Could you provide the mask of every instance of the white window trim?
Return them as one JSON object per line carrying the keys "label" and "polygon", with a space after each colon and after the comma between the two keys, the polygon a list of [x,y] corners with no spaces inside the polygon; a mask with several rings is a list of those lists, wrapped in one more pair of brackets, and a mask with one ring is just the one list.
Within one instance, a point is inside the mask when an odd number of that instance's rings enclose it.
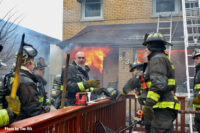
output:
{"label": "white window trim", "polygon": [[100,12],[100,16],[94,17],[85,17],[85,4],[86,0],[83,0],[82,4],[80,5],[82,5],[81,16],[81,21],[99,21],[104,20],[103,17],[103,5],[102,7],[103,3],[102,5],[103,0],[101,0],[101,6],[100,4],[101,8],[100,6],[101,11]]}
{"label": "white window trim", "polygon": [[157,13],[156,10],[156,0],[153,0],[152,3],[152,14],[153,12],[152,17],[158,17],[159,15],[163,17],[167,17],[171,15],[171,13],[172,13],[173,16],[181,16],[182,14],[181,8],[181,4],[180,1],[182,0],[174,0],[175,2],[175,11],[173,12],[164,12]]}

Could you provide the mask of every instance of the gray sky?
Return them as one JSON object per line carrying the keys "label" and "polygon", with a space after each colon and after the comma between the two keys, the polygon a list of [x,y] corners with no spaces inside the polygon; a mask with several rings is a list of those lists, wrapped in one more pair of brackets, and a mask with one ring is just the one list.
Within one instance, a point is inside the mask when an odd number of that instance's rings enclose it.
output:
{"label": "gray sky", "polygon": [[0,0],[0,6],[1,10],[0,15],[1,20],[12,8],[13,10],[8,14],[7,18],[12,15],[14,15],[10,21],[13,22],[16,18],[20,16],[20,19],[17,20],[19,20],[23,18],[19,25],[24,27],[49,36],[60,40],[62,39],[63,16],[63,0]]}

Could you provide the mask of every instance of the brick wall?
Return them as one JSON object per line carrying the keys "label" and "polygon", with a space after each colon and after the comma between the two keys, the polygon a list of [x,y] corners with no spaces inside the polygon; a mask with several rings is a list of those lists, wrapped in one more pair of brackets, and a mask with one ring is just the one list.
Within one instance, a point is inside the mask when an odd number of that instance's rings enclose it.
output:
{"label": "brick wall", "polygon": [[72,37],[84,28],[89,25],[93,25],[122,24],[138,23],[151,22],[155,22],[158,20],[156,19],[151,19],[152,13],[152,0],[102,0],[103,2],[102,6],[103,10],[103,16],[104,20],[100,21],[95,21],[89,22],[85,21],[81,21],[81,3],[77,2],[77,0],[64,0],[64,14],[63,35],[63,39],[68,39]]}

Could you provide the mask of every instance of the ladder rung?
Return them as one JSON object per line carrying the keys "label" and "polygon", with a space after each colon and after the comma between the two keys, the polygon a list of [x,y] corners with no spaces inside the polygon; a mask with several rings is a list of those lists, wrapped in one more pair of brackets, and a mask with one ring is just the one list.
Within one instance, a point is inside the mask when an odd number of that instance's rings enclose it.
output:
{"label": "ladder rung", "polygon": [[161,29],[170,29],[170,27],[161,27],[163,28],[158,28]]}
{"label": "ladder rung", "polygon": [[200,36],[200,33],[195,33],[191,34],[192,33],[188,34],[189,37],[194,36]]}
{"label": "ladder rung", "polygon": [[187,55],[191,57],[194,55]]}
{"label": "ladder rung", "polygon": [[200,43],[188,43],[188,46],[186,47],[195,47],[200,46]]}
{"label": "ladder rung", "polygon": [[200,16],[186,16],[187,19],[200,19]]}
{"label": "ladder rung", "polygon": [[198,10],[200,8],[198,7],[195,7],[191,8],[186,8],[186,10]]}
{"label": "ladder rung", "polygon": [[158,21],[161,23],[170,23],[172,21]]}
{"label": "ladder rung", "polygon": [[189,79],[193,79],[195,77],[189,77]]}
{"label": "ladder rung", "polygon": [[165,36],[170,36],[170,34],[162,34]]}
{"label": "ladder rung", "polygon": [[185,3],[191,3],[198,2],[198,0],[186,0]]}
{"label": "ladder rung", "polygon": [[195,67],[195,65],[188,65],[188,67]]}
{"label": "ladder rung", "polygon": [[192,27],[190,28],[195,27],[200,27],[200,24],[187,24],[187,27]]}

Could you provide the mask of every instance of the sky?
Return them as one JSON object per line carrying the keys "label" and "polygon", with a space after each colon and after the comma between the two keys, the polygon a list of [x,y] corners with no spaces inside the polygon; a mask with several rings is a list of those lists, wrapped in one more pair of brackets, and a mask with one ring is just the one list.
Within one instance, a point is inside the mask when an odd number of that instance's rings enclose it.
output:
{"label": "sky", "polygon": [[[10,20],[9,21],[19,25],[24,27],[35,31],[46,35],[57,39],[62,40],[63,20],[63,0],[0,0],[0,9],[1,7],[0,17],[1,19],[8,20],[10,16],[12,16]],[[5,19],[4,16],[8,16]],[[15,20],[17,18],[16,22],[14,22]],[[8,15],[5,14],[9,13],[8,14]]]}

